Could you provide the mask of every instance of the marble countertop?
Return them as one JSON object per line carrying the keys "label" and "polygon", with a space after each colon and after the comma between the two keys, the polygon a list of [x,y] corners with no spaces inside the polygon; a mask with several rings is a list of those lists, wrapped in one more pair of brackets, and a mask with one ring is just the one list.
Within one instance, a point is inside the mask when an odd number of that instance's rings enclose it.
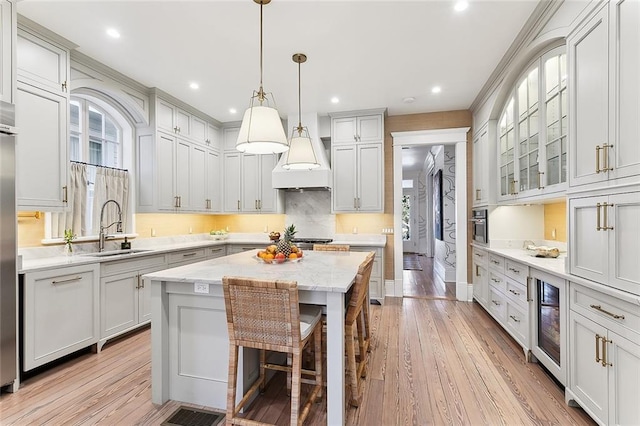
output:
{"label": "marble countertop", "polygon": [[238,276],[267,279],[283,279],[297,281],[300,290],[314,290],[340,292],[346,292],[350,286],[362,261],[366,258],[366,253],[360,252],[319,252],[307,251],[302,259],[296,262],[285,262],[281,264],[267,264],[256,256],[258,250],[244,252],[156,272],[142,276],[147,280],[192,283],[221,284],[223,276]]}

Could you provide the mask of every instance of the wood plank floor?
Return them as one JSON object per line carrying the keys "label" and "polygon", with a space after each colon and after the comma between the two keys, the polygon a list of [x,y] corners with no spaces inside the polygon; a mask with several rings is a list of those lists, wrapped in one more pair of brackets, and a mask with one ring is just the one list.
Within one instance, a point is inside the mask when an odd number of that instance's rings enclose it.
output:
{"label": "wood plank floor", "polygon": [[[347,420],[350,425],[549,425],[591,425],[596,424],[580,409],[566,406],[562,391],[537,364],[526,363],[521,349],[478,304],[442,300],[387,298],[383,306],[372,306],[372,350],[363,403],[358,409],[347,408]],[[100,354],[84,354],[24,381],[18,393],[0,395],[0,425],[160,425],[180,404],[174,401],[157,407],[151,403],[150,362],[150,330],[148,328],[106,345]],[[288,423],[288,401],[282,375],[273,381],[248,414],[261,420],[283,425]],[[326,423],[326,404],[324,399],[314,406],[306,424],[321,425]]]}
{"label": "wood plank floor", "polygon": [[422,298],[428,298],[432,299],[437,298],[455,300],[455,283],[445,283],[434,271],[434,264],[433,259],[425,256],[412,253],[403,253],[403,256],[417,259],[423,271],[415,270],[403,270],[403,294],[405,297]]}

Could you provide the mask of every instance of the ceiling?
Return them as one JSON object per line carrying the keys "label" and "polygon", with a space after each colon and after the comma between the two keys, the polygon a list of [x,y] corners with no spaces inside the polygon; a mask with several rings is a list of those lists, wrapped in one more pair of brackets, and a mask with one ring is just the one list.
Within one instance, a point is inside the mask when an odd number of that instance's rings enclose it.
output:
{"label": "ceiling", "polygon": [[[390,115],[468,109],[537,5],[538,0],[470,0],[468,10],[456,13],[453,0],[376,1],[274,0],[264,8],[264,89],[273,93],[282,118],[298,112],[297,66],[290,57],[297,52],[305,53],[309,60],[302,65],[301,111],[324,115],[330,112],[386,107]],[[18,12],[76,44],[79,51],[149,87],[158,87],[222,122],[240,120],[253,92],[259,88],[259,25],[260,7],[251,0],[207,1],[22,0],[18,4]],[[115,40],[105,34],[108,28],[116,28],[122,36]],[[190,82],[198,82],[199,90],[189,89]],[[433,86],[441,86],[441,93],[432,93]],[[331,103],[331,97],[339,97],[339,103]]]}

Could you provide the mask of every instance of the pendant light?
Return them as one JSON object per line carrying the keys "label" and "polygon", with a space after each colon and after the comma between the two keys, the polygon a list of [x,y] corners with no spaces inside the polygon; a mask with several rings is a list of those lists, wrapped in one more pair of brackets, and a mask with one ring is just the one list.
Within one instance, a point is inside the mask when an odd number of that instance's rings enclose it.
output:
{"label": "pendant light", "polygon": [[318,168],[320,165],[315,154],[309,133],[307,127],[303,127],[301,123],[301,83],[300,72],[301,64],[307,61],[307,55],[300,53],[293,54],[292,60],[298,64],[298,99],[299,121],[298,126],[293,128],[292,134],[289,146],[289,151],[285,154],[287,157],[285,162],[282,167],[286,169],[290,169],[297,170]]}
{"label": "pendant light", "polygon": [[262,23],[262,10],[264,5],[269,4],[271,0],[254,0],[254,2],[260,5],[260,86],[258,92],[254,91],[249,108],[245,111],[242,122],[236,145],[237,150],[243,152],[259,154],[280,153],[289,149],[288,143],[280,117],[275,105],[272,94],[264,92],[262,79],[263,75]]}

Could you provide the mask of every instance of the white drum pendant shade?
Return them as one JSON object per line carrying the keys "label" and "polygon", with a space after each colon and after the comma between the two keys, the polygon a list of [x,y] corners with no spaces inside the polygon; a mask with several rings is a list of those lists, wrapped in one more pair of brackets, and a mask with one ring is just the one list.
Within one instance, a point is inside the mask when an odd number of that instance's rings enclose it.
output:
{"label": "white drum pendant shade", "polygon": [[305,170],[318,168],[320,165],[313,150],[312,143],[306,128],[305,127],[301,135],[298,132],[297,128],[296,128],[290,142],[289,151],[285,154],[287,157],[285,162],[282,167],[286,169],[297,170]]}
{"label": "white drum pendant shade", "polygon": [[281,153],[289,149],[289,145],[286,136],[278,111],[274,108],[262,105],[250,106],[245,112],[236,145],[237,150],[243,152],[259,154]]}

